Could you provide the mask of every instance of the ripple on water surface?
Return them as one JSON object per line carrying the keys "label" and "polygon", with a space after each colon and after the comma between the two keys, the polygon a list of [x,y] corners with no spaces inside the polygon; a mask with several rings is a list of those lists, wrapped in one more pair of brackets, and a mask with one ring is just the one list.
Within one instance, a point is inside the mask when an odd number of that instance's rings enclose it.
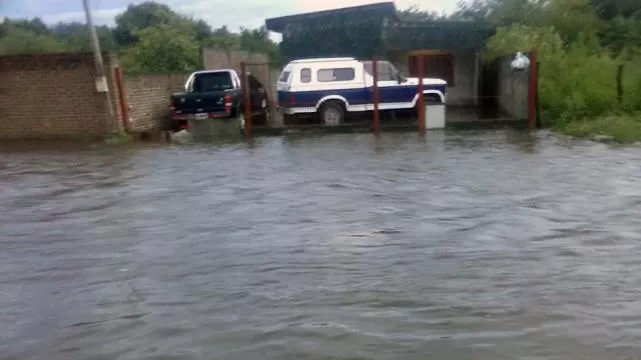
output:
{"label": "ripple on water surface", "polygon": [[269,138],[251,144],[174,146],[153,148],[7,151],[0,161],[0,318],[2,325],[1,357],[23,359],[461,359],[641,359],[641,290],[639,149],[614,149],[589,143],[566,144],[546,134],[530,135],[512,132],[490,132],[477,134],[429,134],[424,142],[412,134],[386,134],[376,141],[369,135]]}

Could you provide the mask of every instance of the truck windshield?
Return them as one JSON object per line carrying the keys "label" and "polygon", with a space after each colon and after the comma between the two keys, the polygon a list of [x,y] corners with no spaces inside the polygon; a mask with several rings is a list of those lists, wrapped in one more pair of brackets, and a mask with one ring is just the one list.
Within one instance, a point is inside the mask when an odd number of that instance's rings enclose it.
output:
{"label": "truck windshield", "polygon": [[225,71],[226,72],[220,72],[204,73],[196,75],[193,82],[193,91],[198,92],[219,91],[233,88],[232,79],[230,73]]}

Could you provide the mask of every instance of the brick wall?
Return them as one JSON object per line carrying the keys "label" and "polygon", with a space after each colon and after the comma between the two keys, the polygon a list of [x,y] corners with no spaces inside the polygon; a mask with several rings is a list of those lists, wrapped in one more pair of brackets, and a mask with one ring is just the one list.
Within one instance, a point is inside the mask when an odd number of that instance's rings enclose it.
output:
{"label": "brick wall", "polygon": [[135,131],[146,131],[163,129],[167,123],[169,115],[169,98],[172,93],[184,91],[184,83],[190,74],[169,74],[165,75],[148,75],[124,76],[124,86],[126,94],[126,99],[128,107],[129,123],[130,130]]}
{"label": "brick wall", "polygon": [[[95,85],[95,68],[92,54],[42,54],[34,55],[0,56],[0,138],[5,139],[98,136],[120,129],[123,118],[115,72],[119,64],[116,56],[103,54],[110,90],[108,95],[97,91]],[[184,83],[189,74],[171,74],[167,75],[151,75],[123,76],[123,94],[128,111],[129,128],[133,131],[149,131],[163,128],[168,117],[169,96],[174,92],[182,91]],[[229,68],[240,70],[240,62],[267,63],[266,55],[243,52],[223,52],[209,49],[204,51],[204,64],[206,69]],[[266,84],[272,83],[273,92],[277,73],[269,70],[269,65],[251,66],[248,70]],[[113,111],[116,116],[111,117],[105,96],[110,96]]]}
{"label": "brick wall", "polygon": [[[111,117],[104,96],[114,96],[113,91],[109,95],[97,92],[95,84],[95,69],[92,54],[42,54],[40,55],[20,55],[0,57],[0,138],[8,139],[15,138],[50,138],[100,135],[118,129],[118,123]],[[113,58],[104,54],[105,68],[110,69]],[[115,84],[111,72],[108,80],[110,85]]]}

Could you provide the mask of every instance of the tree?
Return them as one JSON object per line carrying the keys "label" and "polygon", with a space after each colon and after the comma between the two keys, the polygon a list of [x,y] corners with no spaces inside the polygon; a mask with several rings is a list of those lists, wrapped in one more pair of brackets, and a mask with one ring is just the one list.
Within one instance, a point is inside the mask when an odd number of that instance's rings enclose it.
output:
{"label": "tree", "polygon": [[456,19],[478,21],[487,21],[494,25],[501,26],[508,26],[515,23],[530,25],[541,24],[542,20],[544,5],[548,2],[545,0],[472,0],[471,2],[461,1],[457,4],[457,9],[452,17]]}
{"label": "tree", "polygon": [[641,3],[637,0],[590,0],[591,4],[595,9],[598,15],[605,20],[612,20],[618,17],[641,20]]}
{"label": "tree", "polygon": [[442,20],[447,19],[447,15],[441,14],[434,12],[421,10],[418,6],[413,5],[408,8],[397,12],[398,17],[402,21],[425,21]]}
{"label": "tree", "polygon": [[200,68],[200,48],[195,38],[186,30],[174,24],[161,24],[156,26],[150,27],[132,33],[138,40],[136,45],[125,50],[121,57],[121,61],[127,70],[133,72],[154,72],[158,73],[179,72],[190,72]]}
{"label": "tree", "polygon": [[10,33],[15,30],[22,30],[30,32],[36,35],[50,35],[50,30],[43,21],[39,18],[34,18],[32,19],[7,19],[2,23],[0,23],[0,36],[4,36]]}
{"label": "tree", "polygon": [[262,26],[257,29],[241,29],[238,43],[240,48],[247,51],[266,54],[272,63],[277,63],[280,59],[278,46],[270,40],[266,27]]}
{"label": "tree", "polygon": [[130,46],[136,43],[138,40],[136,33],[145,29],[167,24],[174,24],[183,23],[187,21],[185,17],[173,11],[169,6],[152,1],[147,1],[137,5],[129,5],[123,13],[116,16],[116,27],[114,30],[116,41],[122,46]]}
{"label": "tree", "polygon": [[[278,46],[268,38],[268,33],[264,27],[256,29],[244,29],[239,33],[230,32],[225,26],[214,30],[204,21],[188,17],[173,10],[166,5],[151,1],[147,1],[137,5],[129,5],[125,11],[117,16],[115,27],[97,26],[96,31],[103,51],[119,51],[128,71],[147,72],[190,71],[200,67],[201,48],[206,47],[216,47],[232,50],[245,50],[267,54],[273,63],[279,60]],[[0,53],[5,54],[34,53],[72,51],[88,52],[92,51],[88,29],[84,23],[76,22],[58,23],[48,28],[40,18],[30,19],[6,20],[0,24]]]}
{"label": "tree", "polygon": [[[92,48],[90,38],[86,24],[75,22],[66,23],[60,22],[51,27],[50,32],[59,42],[67,44],[68,47],[74,51],[91,52]],[[109,52],[117,50],[117,46],[112,29],[106,26],[97,26],[96,31],[102,50]]]}

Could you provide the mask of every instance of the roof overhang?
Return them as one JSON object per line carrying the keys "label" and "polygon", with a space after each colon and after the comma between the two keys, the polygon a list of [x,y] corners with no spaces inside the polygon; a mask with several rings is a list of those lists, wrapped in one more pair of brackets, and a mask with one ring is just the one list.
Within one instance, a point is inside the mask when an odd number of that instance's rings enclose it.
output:
{"label": "roof overhang", "polygon": [[400,22],[392,24],[388,27],[386,37],[386,43],[389,50],[445,49],[454,50],[461,49],[479,49],[483,47],[488,39],[495,34],[495,27],[485,22],[465,21],[443,20],[434,20],[436,21],[416,22]]}
{"label": "roof overhang", "polygon": [[313,20],[320,20],[343,16],[356,15],[360,18],[374,16],[397,18],[397,11],[394,2],[380,2],[380,3],[358,6],[335,9],[323,11],[299,14],[267,19],[265,23],[267,30],[279,33],[282,33],[287,25],[291,23],[298,23]]}

